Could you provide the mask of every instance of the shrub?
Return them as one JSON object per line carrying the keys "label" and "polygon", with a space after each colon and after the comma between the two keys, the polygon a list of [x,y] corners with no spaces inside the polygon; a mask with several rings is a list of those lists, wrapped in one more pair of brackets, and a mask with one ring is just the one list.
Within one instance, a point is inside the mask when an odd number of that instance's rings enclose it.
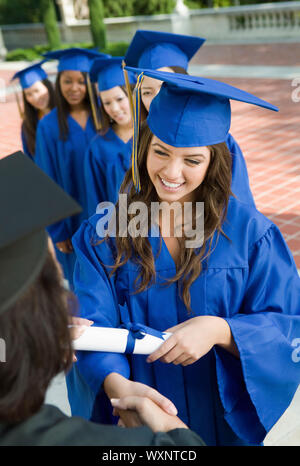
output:
{"label": "shrub", "polygon": [[[18,48],[7,53],[6,57],[6,61],[16,61],[20,60],[31,61],[38,60],[42,59],[42,53],[49,51],[50,47],[47,45],[38,45],[32,48],[24,49]],[[117,42],[115,43],[108,43],[107,46],[102,52],[110,54],[113,56],[121,56],[125,55],[127,49],[129,44],[126,42]],[[62,44],[60,48],[62,49],[74,47],[85,48],[90,49],[94,48],[93,44],[85,42],[83,43],[76,43]]]}

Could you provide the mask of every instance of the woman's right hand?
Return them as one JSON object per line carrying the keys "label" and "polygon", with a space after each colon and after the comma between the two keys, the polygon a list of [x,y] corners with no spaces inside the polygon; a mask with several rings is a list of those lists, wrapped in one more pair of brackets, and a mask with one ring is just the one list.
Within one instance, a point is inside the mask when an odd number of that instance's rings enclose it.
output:
{"label": "woman's right hand", "polygon": [[[176,416],[177,410],[173,403],[167,398],[162,395],[156,390],[142,383],[131,381],[116,373],[111,373],[104,379],[104,389],[107,395],[110,399],[114,398],[137,397],[147,398],[157,405],[169,415],[172,416]],[[136,427],[142,425],[141,419],[137,412],[133,410],[124,410],[120,411],[116,408],[114,408],[113,414],[120,417],[121,423],[119,424],[128,427]]]}

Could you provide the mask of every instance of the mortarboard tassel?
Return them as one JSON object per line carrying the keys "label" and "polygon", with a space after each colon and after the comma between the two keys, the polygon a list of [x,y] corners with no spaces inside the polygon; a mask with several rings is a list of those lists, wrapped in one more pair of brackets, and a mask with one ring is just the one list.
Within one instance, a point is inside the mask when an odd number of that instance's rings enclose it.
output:
{"label": "mortarboard tassel", "polygon": [[138,145],[140,124],[141,110],[140,106],[141,100],[140,93],[141,95],[141,85],[144,77],[142,72],[138,77],[136,86],[135,91],[135,96],[133,108],[134,121],[133,128],[133,140],[132,163],[132,175],[135,188],[138,193],[140,190],[140,180],[138,168]]}

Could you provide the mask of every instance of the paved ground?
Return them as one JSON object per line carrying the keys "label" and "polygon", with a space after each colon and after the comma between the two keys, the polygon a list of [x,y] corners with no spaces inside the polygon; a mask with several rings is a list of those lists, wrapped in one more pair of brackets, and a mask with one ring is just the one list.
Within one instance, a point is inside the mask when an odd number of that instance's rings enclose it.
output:
{"label": "paved ground", "polygon": [[[287,241],[295,259],[296,265],[300,270],[300,144],[299,139],[300,117],[300,43],[241,45],[204,45],[192,61],[191,68],[197,74],[219,79],[248,91],[280,107],[280,112],[276,113],[236,102],[232,103],[232,123],[231,132],[240,145],[247,162],[251,187],[258,209],[275,222],[280,228]],[[3,103],[3,93],[0,92],[0,157],[5,156],[21,148],[20,131],[20,119],[13,94],[9,90]],[[265,445],[300,445],[300,391],[298,391],[291,406],[268,435]],[[46,400],[60,406],[67,414],[69,412],[64,379],[60,376],[54,381]],[[21,65],[4,63],[0,68],[0,85],[8,84],[13,72]]]}

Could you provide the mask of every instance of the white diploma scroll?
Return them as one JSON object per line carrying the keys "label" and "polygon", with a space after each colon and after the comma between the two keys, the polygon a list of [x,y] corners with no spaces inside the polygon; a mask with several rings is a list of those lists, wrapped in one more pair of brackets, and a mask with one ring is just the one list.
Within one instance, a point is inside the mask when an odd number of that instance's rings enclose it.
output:
{"label": "white diploma scroll", "polygon": [[[127,346],[129,335],[129,330],[122,328],[116,328],[98,327],[90,326],[92,327],[87,327],[83,334],[78,338],[72,341],[74,350],[89,351],[111,352],[118,353],[125,353]],[[172,335],[171,333],[163,332],[159,332],[162,338],[149,334],[142,330],[140,331],[144,338],[138,339],[139,338],[134,339],[134,348],[132,352],[134,354],[142,354],[146,355],[150,354],[154,351]]]}

